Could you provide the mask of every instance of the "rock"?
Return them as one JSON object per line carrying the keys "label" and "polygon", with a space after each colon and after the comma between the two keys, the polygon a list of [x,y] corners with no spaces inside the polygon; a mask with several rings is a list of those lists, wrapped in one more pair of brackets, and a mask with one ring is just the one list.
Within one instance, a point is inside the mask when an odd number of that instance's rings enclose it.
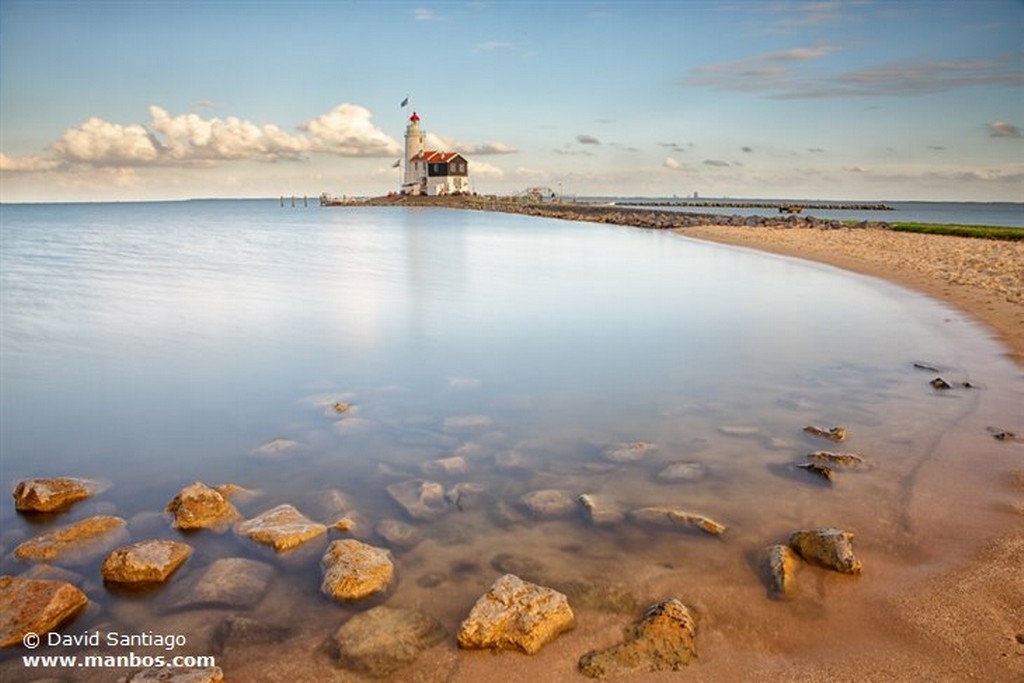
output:
{"label": "rock", "polygon": [[397,520],[390,519],[381,520],[374,528],[375,532],[391,545],[402,548],[411,548],[418,544],[422,539],[422,534],[416,527]]}
{"label": "rock", "polygon": [[169,602],[169,609],[190,609],[202,607],[224,607],[240,609],[250,609],[261,601],[275,573],[274,568],[269,564],[245,558],[231,557],[215,561],[199,576],[181,585]]}
{"label": "rock", "polygon": [[579,579],[571,579],[563,581],[555,580],[550,581],[551,587],[566,595],[569,600],[576,606],[598,611],[621,613],[634,613],[637,606],[636,599],[628,587],[622,584],[605,583]]}
{"label": "rock", "polygon": [[59,559],[65,563],[73,563],[84,561],[102,553],[127,538],[126,521],[120,517],[108,516],[94,516],[65,527],[43,534],[20,545],[13,551],[16,558],[23,560],[48,561]]}
{"label": "rock", "polygon": [[845,440],[848,431],[843,427],[833,427],[828,429],[824,429],[813,425],[810,425],[803,428],[803,431],[814,436],[826,438],[836,442]]}
{"label": "rock", "polygon": [[655,476],[659,481],[668,482],[695,481],[702,479],[706,476],[706,468],[703,464],[695,463],[682,462],[668,465]]}
{"label": "rock", "polygon": [[334,428],[340,435],[353,435],[371,431],[379,426],[377,422],[368,419],[353,417],[346,417],[334,422]]}
{"label": "rock", "polygon": [[494,456],[494,461],[496,468],[502,471],[521,470],[531,470],[535,466],[532,458],[517,450],[511,450],[498,453]]}
{"label": "rock", "polygon": [[51,478],[49,479],[33,479],[21,481],[17,484],[13,492],[16,510],[24,512],[52,512],[64,510],[76,502],[90,497],[98,488],[98,483],[91,480],[75,478]]}
{"label": "rock", "polygon": [[464,415],[446,418],[443,422],[442,428],[446,432],[458,432],[471,431],[485,428],[491,426],[493,422],[492,418],[484,415]]}
{"label": "rock", "polygon": [[332,409],[335,413],[340,414],[346,413],[352,408],[351,404],[344,402],[339,401],[333,404]]}
{"label": "rock", "polygon": [[45,634],[55,629],[79,612],[88,602],[87,596],[76,587],[63,581],[24,579],[8,576],[0,576],[0,648],[21,645],[23,637],[28,633]]}
{"label": "rock", "polygon": [[770,596],[777,599],[790,599],[796,594],[796,572],[799,566],[799,558],[788,545],[773,545],[764,550],[764,563],[767,570],[768,590]]}
{"label": "rock", "polygon": [[451,476],[465,474],[469,469],[468,463],[464,457],[460,456],[452,456],[426,462],[420,467],[424,474],[430,476]]}
{"label": "rock", "polygon": [[808,458],[816,462],[828,465],[855,469],[867,467],[867,462],[864,457],[851,453],[839,453],[824,451],[820,451],[808,454]]}
{"label": "rock", "polygon": [[147,540],[117,549],[107,557],[102,566],[101,571],[104,580],[108,582],[130,584],[162,582],[182,564],[186,561],[194,550],[188,544],[169,540]]}
{"label": "rock", "polygon": [[292,505],[284,504],[266,511],[256,517],[238,525],[237,533],[259,543],[270,546],[278,553],[289,550],[326,533],[326,526],[312,521],[304,516]]}
{"label": "rock", "polygon": [[817,463],[805,463],[796,465],[797,468],[803,469],[831,482],[834,475],[833,470],[828,466]]}
{"label": "rock", "polygon": [[591,522],[596,525],[606,525],[617,524],[623,520],[624,514],[612,497],[600,494],[582,494],[575,499],[584,509]]}
{"label": "rock", "polygon": [[638,461],[656,449],[655,445],[648,442],[639,441],[628,443],[620,443],[606,450],[603,456],[606,460],[617,463],[625,463]]}
{"label": "rock", "polygon": [[950,384],[941,377],[936,377],[930,381],[930,385],[937,390],[947,390],[953,388]]}
{"label": "rock", "polygon": [[321,591],[330,597],[340,601],[356,601],[371,597],[384,592],[389,588],[394,577],[395,570],[390,552],[352,539],[347,539],[332,542],[321,560],[323,576]]}
{"label": "rock", "polygon": [[191,667],[151,667],[138,672],[127,679],[127,683],[223,683],[225,679],[222,670],[218,667],[195,668]]}
{"label": "rock", "polygon": [[437,482],[416,479],[390,485],[385,488],[389,494],[406,512],[412,518],[418,520],[432,521],[437,519],[447,512],[448,507],[443,486]]}
{"label": "rock", "polygon": [[705,516],[673,508],[656,506],[637,509],[630,512],[631,519],[636,523],[640,524],[675,528],[682,527],[696,528],[712,535],[718,536],[725,532],[727,527]]}
{"label": "rock", "polygon": [[290,635],[287,629],[240,615],[230,615],[218,624],[213,633],[212,642],[214,649],[218,654],[231,647],[270,644],[279,644]]}
{"label": "rock", "polygon": [[378,606],[352,617],[335,632],[333,640],[341,666],[372,677],[387,676],[415,660],[421,652],[443,641],[448,636],[441,624],[429,616],[416,610]]}
{"label": "rock", "polygon": [[479,507],[483,502],[487,493],[487,489],[482,485],[470,482],[461,482],[446,491],[445,495],[446,499],[460,512],[469,509],[473,509]]}
{"label": "rock", "polygon": [[796,531],[791,535],[789,543],[804,559],[841,573],[854,574],[860,574],[862,570],[862,562],[854,556],[851,540],[855,537],[852,533],[833,528],[821,528],[817,529]]}
{"label": "rock", "polygon": [[517,649],[529,654],[534,654],[562,633],[574,627],[574,615],[565,595],[551,589],[526,582],[512,574],[504,574],[491,587],[475,604],[466,620],[461,623],[457,639],[460,647],[468,649]]}
{"label": "rock", "polygon": [[545,489],[527,493],[520,498],[520,502],[533,516],[541,518],[554,518],[568,515],[575,509],[576,503],[569,492],[557,489]]}
{"label": "rock", "polygon": [[995,427],[989,427],[988,430],[996,440],[1005,442],[1024,441],[1024,438],[1018,436],[1013,432]]}
{"label": "rock", "polygon": [[282,460],[297,455],[300,449],[300,444],[292,440],[280,438],[276,438],[253,449],[248,454],[255,459],[268,461],[275,460]]}
{"label": "rock", "polygon": [[240,516],[236,509],[232,506],[221,492],[201,482],[195,482],[181,490],[164,510],[172,515],[172,526],[177,529],[184,530],[225,527],[229,523]]}
{"label": "rock", "polygon": [[670,598],[649,608],[642,620],[627,629],[625,641],[604,650],[588,652],[581,657],[578,664],[579,669],[584,675],[595,678],[660,671],[680,671],[698,656],[695,643],[696,623],[688,608],[678,599]]}

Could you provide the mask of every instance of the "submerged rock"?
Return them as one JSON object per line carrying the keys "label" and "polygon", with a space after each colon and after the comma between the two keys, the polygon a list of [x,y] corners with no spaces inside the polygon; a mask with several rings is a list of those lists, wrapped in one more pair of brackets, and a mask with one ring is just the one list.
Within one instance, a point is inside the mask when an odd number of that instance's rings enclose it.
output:
{"label": "submerged rock", "polygon": [[459,512],[480,507],[487,497],[487,489],[482,485],[471,482],[461,482],[448,489],[445,493],[446,498]]}
{"label": "submerged rock", "polygon": [[26,579],[0,575],[0,647],[20,646],[25,635],[31,633],[42,635],[52,631],[79,612],[88,602],[87,596],[75,586],[62,581]]}
{"label": "submerged rock", "polygon": [[797,468],[803,469],[831,482],[833,478],[834,474],[833,470],[828,466],[817,463],[805,463],[796,465]]}
{"label": "submerged rock", "polygon": [[458,634],[458,645],[467,649],[514,649],[533,655],[562,633],[574,627],[574,615],[565,595],[551,589],[527,582],[512,574],[505,574],[494,582],[488,591],[476,602],[469,615],[461,624]]}
{"label": "submerged rock", "polygon": [[223,493],[200,482],[195,482],[181,490],[164,510],[172,515],[172,526],[177,529],[185,530],[222,527],[240,516],[236,509],[230,504]]}
{"label": "submerged rock", "polygon": [[300,444],[290,439],[276,438],[250,450],[249,455],[253,458],[259,460],[271,461],[276,460],[283,460],[298,454],[300,450]]}
{"label": "submerged rock", "polygon": [[374,528],[375,532],[391,545],[402,548],[410,548],[415,546],[422,540],[423,536],[419,529],[407,523],[392,519],[386,519],[380,521]]}
{"label": "submerged rock", "polygon": [[614,499],[608,496],[600,494],[582,494],[575,499],[584,509],[591,522],[596,525],[608,525],[620,523],[624,518],[624,514]]}
{"label": "submerged rock", "polygon": [[127,683],[224,683],[225,679],[222,671],[218,666],[201,668],[197,667],[152,667],[139,671],[127,679]]}
{"label": "submerged rock", "polygon": [[354,616],[339,628],[333,636],[333,641],[340,664],[344,667],[372,677],[381,677],[389,675],[415,660],[421,652],[443,641],[448,636],[441,624],[431,617],[416,610],[379,606]]}
{"label": "submerged rock", "polygon": [[69,563],[84,561],[102,553],[127,538],[126,521],[120,517],[108,516],[94,516],[41,535],[17,546],[13,554],[20,560],[46,561],[59,560]]}
{"label": "submerged rock", "polygon": [[635,523],[646,525],[678,528],[682,527],[695,528],[712,535],[719,536],[726,531],[727,527],[706,516],[669,507],[657,506],[636,509],[629,513],[631,518]]}
{"label": "submerged rock", "polygon": [[50,478],[48,479],[33,479],[21,481],[17,484],[13,492],[16,510],[24,512],[52,512],[64,510],[74,503],[89,497],[99,488],[99,483],[92,480],[76,478]]}
{"label": "submerged rock", "polygon": [[420,467],[424,474],[430,476],[449,476],[465,474],[469,469],[469,465],[466,459],[461,456],[457,455],[444,458],[436,459],[425,463]]}
{"label": "submerged rock", "polygon": [[659,671],[677,671],[682,669],[698,656],[695,643],[696,622],[687,607],[678,599],[670,598],[650,607],[642,619],[627,629],[625,641],[606,649],[588,652],[581,657],[578,664],[579,670],[585,675],[595,678]]}
{"label": "submerged rock", "polygon": [[837,442],[842,441],[847,437],[847,429],[839,426],[826,429],[811,425],[803,427],[803,431],[811,435],[829,439]]}
{"label": "submerged rock", "polygon": [[764,550],[764,561],[768,582],[768,591],[770,596],[777,599],[790,599],[796,594],[796,572],[799,566],[799,558],[789,546],[783,545],[773,545]]}
{"label": "submerged rock", "polygon": [[418,520],[432,521],[437,519],[448,511],[448,504],[443,486],[437,482],[415,479],[390,485],[385,489],[395,502],[399,504],[411,518]]}
{"label": "submerged rock", "polygon": [[237,528],[237,533],[259,543],[270,546],[278,553],[289,550],[326,533],[326,526],[312,521],[304,516],[292,505],[284,504],[266,511],[254,518],[241,523]]}
{"label": "submerged rock", "polygon": [[655,445],[651,443],[643,441],[636,441],[628,443],[620,443],[608,449],[604,453],[604,458],[609,461],[617,463],[625,463],[638,461],[656,449]]}
{"label": "submerged rock", "polygon": [[288,629],[244,616],[232,614],[224,618],[214,630],[211,639],[214,652],[219,655],[226,649],[237,647],[268,644],[279,644],[288,638],[290,634]]}
{"label": "submerged rock", "polygon": [[953,387],[945,380],[941,377],[936,377],[930,381],[930,385],[937,390],[947,390]]}
{"label": "submerged rock", "polygon": [[275,573],[274,567],[266,563],[239,557],[231,557],[215,561],[198,576],[181,585],[170,599],[168,605],[170,609],[192,609],[202,607],[223,607],[241,609],[247,609],[255,606],[261,601]]}
{"label": "submerged rock", "polygon": [[806,560],[841,573],[860,574],[862,570],[862,562],[854,556],[851,540],[855,537],[852,533],[833,528],[821,528],[817,529],[795,531],[790,538],[790,545]]}
{"label": "submerged rock", "polygon": [[576,503],[569,492],[558,489],[544,489],[527,493],[520,498],[520,503],[534,516],[540,518],[554,518],[568,515],[575,509]]}
{"label": "submerged rock", "polygon": [[323,578],[320,591],[338,601],[357,601],[377,595],[387,590],[390,586],[394,577],[395,570],[390,552],[352,539],[346,539],[332,542],[321,560]]}
{"label": "submerged rock", "polygon": [[657,473],[656,479],[663,482],[672,482],[695,481],[702,479],[706,476],[706,468],[702,463],[682,462],[670,464]]}
{"label": "submerged rock", "polygon": [[101,572],[105,581],[124,584],[157,583],[163,581],[192,555],[193,549],[188,544],[169,540],[147,540],[117,549],[107,557],[102,566]]}
{"label": "submerged rock", "polygon": [[466,415],[449,417],[444,420],[442,427],[445,432],[461,432],[482,429],[491,426],[493,422],[492,418],[484,415],[475,414],[471,415]]}
{"label": "submerged rock", "polygon": [[836,466],[844,468],[857,469],[865,468],[868,464],[866,459],[859,455],[851,453],[841,453],[825,451],[818,451],[807,455],[810,460],[830,466]]}

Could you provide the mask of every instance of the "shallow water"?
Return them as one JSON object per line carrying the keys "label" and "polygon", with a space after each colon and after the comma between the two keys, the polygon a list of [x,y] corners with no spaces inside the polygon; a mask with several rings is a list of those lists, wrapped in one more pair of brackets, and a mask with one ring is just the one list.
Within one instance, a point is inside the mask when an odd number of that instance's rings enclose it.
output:
{"label": "shallow water", "polygon": [[[428,209],[291,209],[269,202],[187,202],[183,203],[3,207],[2,487],[36,476],[85,476],[108,480],[109,490],[55,518],[34,519],[0,508],[4,574],[28,569],[10,555],[16,545],[35,533],[102,511],[128,518],[133,539],[179,536],[158,513],[180,489],[193,481],[232,482],[258,492],[236,503],[247,518],[283,502],[324,523],[335,521],[342,498],[359,523],[354,536],[386,547],[372,527],[387,517],[417,524],[426,539],[412,549],[393,548],[400,579],[386,604],[427,610],[452,631],[499,572],[494,559],[503,552],[531,559],[534,578],[576,593],[577,629],[531,662],[571,674],[577,657],[589,648],[610,644],[643,607],[671,591],[703,612],[710,665],[728,658],[729,647],[778,653],[795,646],[794,635],[838,628],[836,619],[867,631],[867,610],[836,606],[840,599],[886,591],[881,584],[913,566],[948,564],[978,543],[960,532],[998,529],[1007,450],[983,430],[986,423],[1021,429],[1022,377],[986,332],[946,306],[878,281],[788,259],[692,241],[673,234],[498,214]],[[284,646],[226,649],[219,661],[244,680],[296,680],[333,665],[318,645],[356,610],[320,596],[318,561],[326,539],[282,557],[232,534],[188,534],[197,552],[164,589],[140,595],[110,591],[98,577],[99,557],[74,568],[94,606],[66,629],[182,631],[196,654],[216,650],[213,629],[231,610],[167,611],[175,588],[220,557],[249,557],[274,564],[276,574],[266,598],[243,614],[287,629]],[[809,569],[806,591],[789,610],[767,600],[753,559],[759,549],[813,525],[853,530],[869,571],[856,581]],[[530,490],[608,494],[624,509],[670,504],[710,516],[730,528],[721,538],[633,525],[593,526],[578,509],[559,519],[535,520],[518,502]],[[423,463],[455,453],[465,454],[470,471],[458,476],[430,476],[447,486],[472,481],[484,490],[431,524],[410,520],[384,490],[389,484],[423,476]],[[793,467],[808,451],[858,451],[873,463],[867,472],[840,472],[832,487]],[[423,656],[434,670],[422,680],[471,679],[483,660],[448,641]],[[947,503],[932,498],[950,488],[964,499],[948,534],[932,533]],[[608,461],[607,450],[637,440],[656,445],[643,459],[625,464]],[[677,462],[699,463],[705,475],[697,481],[663,482],[656,474]],[[805,424],[846,426],[851,436],[839,446],[802,433]],[[935,374],[978,387],[937,393],[927,383]],[[276,438],[297,444],[274,457],[261,457],[257,449]],[[7,658],[0,673],[32,680],[18,660]],[[758,619],[786,619],[786,633],[766,634]],[[330,408],[339,399],[354,406],[342,416]],[[938,374],[913,367],[914,360],[933,364]]]}

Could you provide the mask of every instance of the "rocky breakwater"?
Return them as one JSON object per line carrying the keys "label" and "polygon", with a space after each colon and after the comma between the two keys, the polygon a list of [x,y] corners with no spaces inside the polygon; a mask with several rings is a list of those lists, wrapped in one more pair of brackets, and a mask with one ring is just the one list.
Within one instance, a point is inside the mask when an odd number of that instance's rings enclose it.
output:
{"label": "rocky breakwater", "polygon": [[720,225],[755,227],[840,229],[854,227],[888,228],[888,224],[879,222],[864,222],[853,224],[835,220],[796,215],[743,216],[739,215],[724,215],[640,208],[618,205],[569,202],[553,202],[541,203],[520,201],[514,198],[484,197],[422,197],[400,196],[374,198],[345,205],[354,206],[428,206],[522,214],[555,219],[613,224],[642,228],[667,230],[699,226]]}

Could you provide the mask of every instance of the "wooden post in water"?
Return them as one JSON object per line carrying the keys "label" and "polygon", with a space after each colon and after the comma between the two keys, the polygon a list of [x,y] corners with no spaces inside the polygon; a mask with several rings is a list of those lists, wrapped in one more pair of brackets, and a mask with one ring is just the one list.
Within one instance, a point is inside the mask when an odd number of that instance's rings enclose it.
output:
{"label": "wooden post in water", "polygon": [[303,205],[304,207],[308,207],[308,196],[306,195],[304,195],[303,200]]}
{"label": "wooden post in water", "polygon": [[291,207],[295,208],[295,195],[292,195],[291,198]]}
{"label": "wooden post in water", "polygon": [[285,205],[284,201],[284,197],[283,194],[280,198],[280,207],[282,207],[282,209]]}

